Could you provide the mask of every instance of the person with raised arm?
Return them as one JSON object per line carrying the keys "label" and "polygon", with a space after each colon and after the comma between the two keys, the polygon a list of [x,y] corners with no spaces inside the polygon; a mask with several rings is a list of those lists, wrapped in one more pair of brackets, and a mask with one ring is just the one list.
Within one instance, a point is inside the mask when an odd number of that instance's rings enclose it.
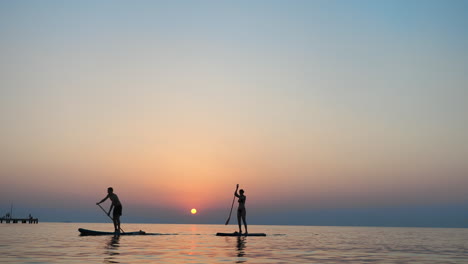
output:
{"label": "person with raised arm", "polygon": [[239,228],[239,233],[242,233],[242,229],[241,220],[243,221],[245,228],[245,234],[248,234],[246,219],[246,209],[245,207],[246,197],[244,194],[244,190],[242,189],[239,190],[239,194],[238,192],[239,184],[237,184],[235,193],[233,194],[240,199],[238,199],[239,206],[238,204],[237,217]]}

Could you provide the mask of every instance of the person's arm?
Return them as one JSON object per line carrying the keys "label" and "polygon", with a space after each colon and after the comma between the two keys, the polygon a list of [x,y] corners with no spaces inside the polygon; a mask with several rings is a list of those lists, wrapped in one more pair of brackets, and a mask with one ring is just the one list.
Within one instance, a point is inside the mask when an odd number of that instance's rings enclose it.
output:
{"label": "person's arm", "polygon": [[114,206],[114,204],[112,203],[109,210],[108,214],[110,217],[110,214]]}
{"label": "person's arm", "polygon": [[109,196],[108,194],[105,198],[100,201],[101,202],[96,203],[96,205],[100,205],[98,204],[102,203],[109,198]]}
{"label": "person's arm", "polygon": [[238,193],[236,192],[238,192],[239,184],[236,185],[236,190],[234,194],[235,196],[239,198],[240,197]]}

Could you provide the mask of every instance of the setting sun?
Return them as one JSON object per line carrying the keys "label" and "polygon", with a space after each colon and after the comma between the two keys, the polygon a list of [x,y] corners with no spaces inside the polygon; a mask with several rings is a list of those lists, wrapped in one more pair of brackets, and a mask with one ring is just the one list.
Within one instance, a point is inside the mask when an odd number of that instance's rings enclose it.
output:
{"label": "setting sun", "polygon": [[192,210],[191,208],[191,213],[194,214],[198,213],[197,212],[197,211],[194,207]]}

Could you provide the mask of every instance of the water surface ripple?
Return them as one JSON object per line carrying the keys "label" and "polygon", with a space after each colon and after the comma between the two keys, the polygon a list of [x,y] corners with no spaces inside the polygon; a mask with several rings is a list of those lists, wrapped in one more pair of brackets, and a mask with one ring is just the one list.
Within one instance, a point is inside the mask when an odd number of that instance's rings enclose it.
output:
{"label": "water surface ripple", "polygon": [[233,232],[236,226],[212,225],[127,224],[121,226],[127,231],[145,230],[147,232],[177,234],[179,235],[141,236],[123,236],[119,237],[105,236],[79,236],[77,229],[82,228],[107,231],[112,230],[112,224],[76,223],[42,223],[38,224],[0,224],[0,263],[7,263],[429,263],[468,263],[468,229],[418,228],[347,227],[285,226],[249,226],[250,232],[266,232],[268,237],[216,237],[215,232]]}

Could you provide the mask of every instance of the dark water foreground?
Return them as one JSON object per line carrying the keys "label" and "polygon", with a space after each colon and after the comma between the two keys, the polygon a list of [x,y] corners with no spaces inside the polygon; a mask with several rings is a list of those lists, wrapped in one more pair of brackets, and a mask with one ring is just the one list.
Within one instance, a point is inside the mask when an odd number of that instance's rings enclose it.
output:
{"label": "dark water foreground", "polygon": [[445,263],[468,263],[468,229],[414,228],[345,227],[267,226],[251,226],[248,231],[266,233],[268,237],[215,237],[216,232],[233,232],[236,226],[212,225],[126,224],[121,226],[126,230],[143,230],[147,232],[178,234],[159,236],[124,236],[117,238],[111,236],[81,237],[77,231],[79,227],[96,230],[112,230],[112,224],[68,223],[41,223],[36,225],[0,224],[0,263]]}

